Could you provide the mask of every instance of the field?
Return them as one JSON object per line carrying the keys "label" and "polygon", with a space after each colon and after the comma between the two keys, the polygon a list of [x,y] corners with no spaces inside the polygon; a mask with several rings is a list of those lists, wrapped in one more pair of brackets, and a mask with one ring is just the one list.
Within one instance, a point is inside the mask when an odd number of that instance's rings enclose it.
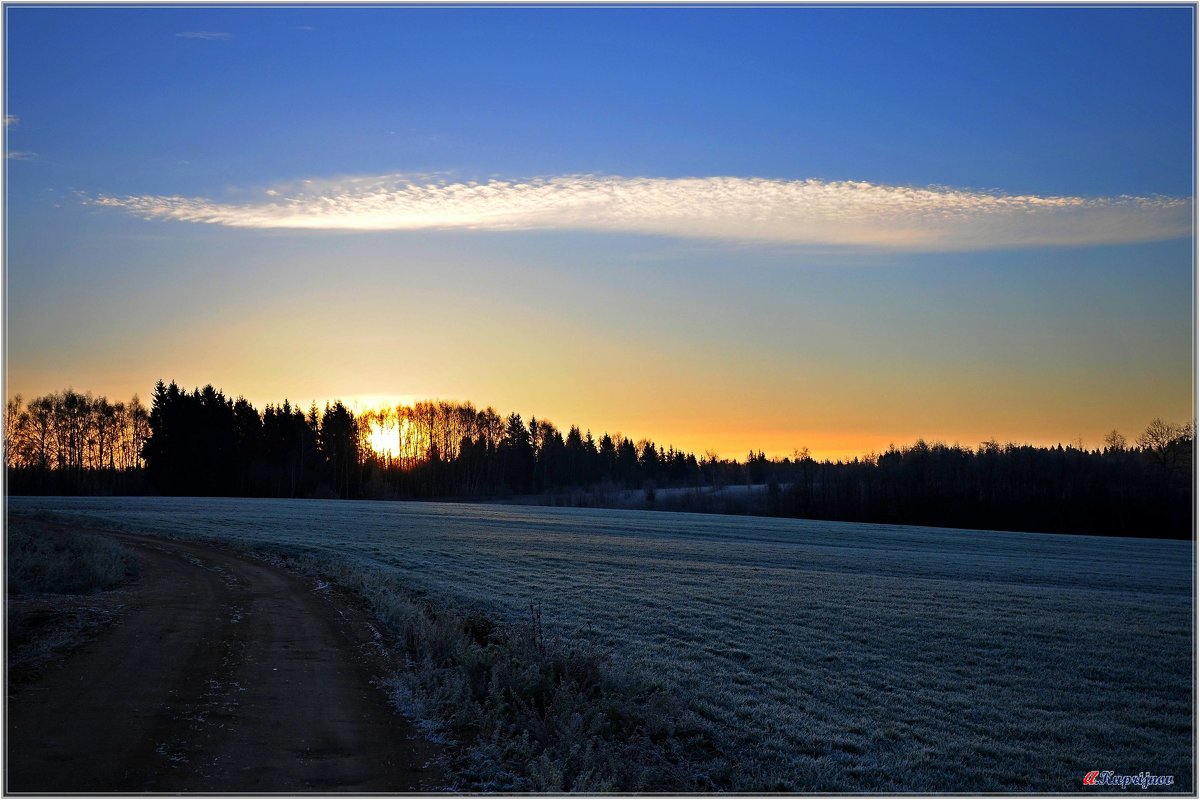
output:
{"label": "field", "polygon": [[626,665],[652,672],[680,690],[711,727],[731,768],[733,788],[756,791],[1077,791],[1087,770],[1175,775],[1173,790],[1192,792],[1192,547],[1191,542],[988,532],[627,511],[441,504],[164,498],[8,498],[9,512],[65,515],[132,530],[280,548],[331,562],[381,569],[434,598],[517,621],[534,602],[549,633],[598,643]]}

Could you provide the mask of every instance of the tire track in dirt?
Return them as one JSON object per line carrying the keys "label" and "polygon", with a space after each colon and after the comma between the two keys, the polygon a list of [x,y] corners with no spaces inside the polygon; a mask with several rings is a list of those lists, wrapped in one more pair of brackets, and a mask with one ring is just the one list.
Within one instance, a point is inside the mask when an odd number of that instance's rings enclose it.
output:
{"label": "tire track in dirt", "polygon": [[291,572],[208,545],[111,533],[140,555],[143,573],[120,622],[29,686],[10,687],[7,714],[6,792],[412,792],[438,789],[437,748],[420,737],[414,726],[389,706],[377,682],[395,668],[387,648],[379,646],[379,633],[362,607],[342,594]]}

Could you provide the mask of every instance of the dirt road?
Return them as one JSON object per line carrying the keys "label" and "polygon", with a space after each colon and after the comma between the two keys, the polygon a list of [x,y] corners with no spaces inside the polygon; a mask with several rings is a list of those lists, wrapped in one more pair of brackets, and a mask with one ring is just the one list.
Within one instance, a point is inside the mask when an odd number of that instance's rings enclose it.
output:
{"label": "dirt road", "polygon": [[120,621],[32,684],[10,688],[7,723],[6,789],[10,793],[39,792],[404,792],[437,790],[436,751],[404,718],[389,708],[383,691],[372,683],[390,669],[389,655],[365,612],[349,599],[308,578],[213,547],[153,538],[118,536],[142,558],[142,574]]}

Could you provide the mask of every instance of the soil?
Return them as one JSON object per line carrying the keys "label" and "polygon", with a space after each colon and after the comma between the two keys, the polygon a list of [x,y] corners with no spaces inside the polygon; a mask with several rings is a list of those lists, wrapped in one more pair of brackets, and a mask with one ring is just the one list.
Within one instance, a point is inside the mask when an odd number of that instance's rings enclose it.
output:
{"label": "soil", "polygon": [[6,793],[281,792],[426,792],[440,789],[439,750],[389,704],[381,682],[397,671],[396,652],[357,599],[318,581],[213,545],[110,533],[141,558],[141,576],[135,585],[123,590],[120,618],[54,665],[18,682],[7,682]]}

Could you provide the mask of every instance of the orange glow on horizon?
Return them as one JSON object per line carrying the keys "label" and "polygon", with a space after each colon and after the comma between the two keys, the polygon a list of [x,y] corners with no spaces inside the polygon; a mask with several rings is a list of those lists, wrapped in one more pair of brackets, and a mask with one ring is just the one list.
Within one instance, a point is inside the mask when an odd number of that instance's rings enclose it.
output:
{"label": "orange glow on horizon", "polygon": [[[818,461],[847,461],[881,455],[891,447],[908,448],[920,439],[929,444],[944,444],[977,450],[983,441],[993,440],[1005,445],[1010,443],[1053,447],[1059,444],[1088,448],[1103,447],[1101,441],[1077,436],[1056,439],[1043,436],[961,432],[951,435],[941,435],[931,432],[896,436],[882,435],[877,431],[829,430],[814,429],[761,431],[741,429],[720,432],[711,430],[700,436],[667,430],[638,432],[590,427],[584,423],[580,430],[591,433],[596,442],[607,433],[616,441],[626,437],[636,442],[649,439],[662,449],[673,447],[701,458],[714,454],[721,460],[745,461],[749,452],[763,452],[768,459],[779,460],[805,454]],[[361,398],[345,403],[366,426],[362,441],[375,455],[391,460],[422,460],[427,442],[404,414],[396,414],[397,409],[412,409],[420,403],[436,401],[410,399],[406,396],[395,396],[403,399],[393,404],[365,405]],[[553,423],[564,436],[575,421],[542,417],[542,421]],[[1124,431],[1130,439],[1136,437],[1138,430]],[[499,412],[503,419],[508,412]]]}

